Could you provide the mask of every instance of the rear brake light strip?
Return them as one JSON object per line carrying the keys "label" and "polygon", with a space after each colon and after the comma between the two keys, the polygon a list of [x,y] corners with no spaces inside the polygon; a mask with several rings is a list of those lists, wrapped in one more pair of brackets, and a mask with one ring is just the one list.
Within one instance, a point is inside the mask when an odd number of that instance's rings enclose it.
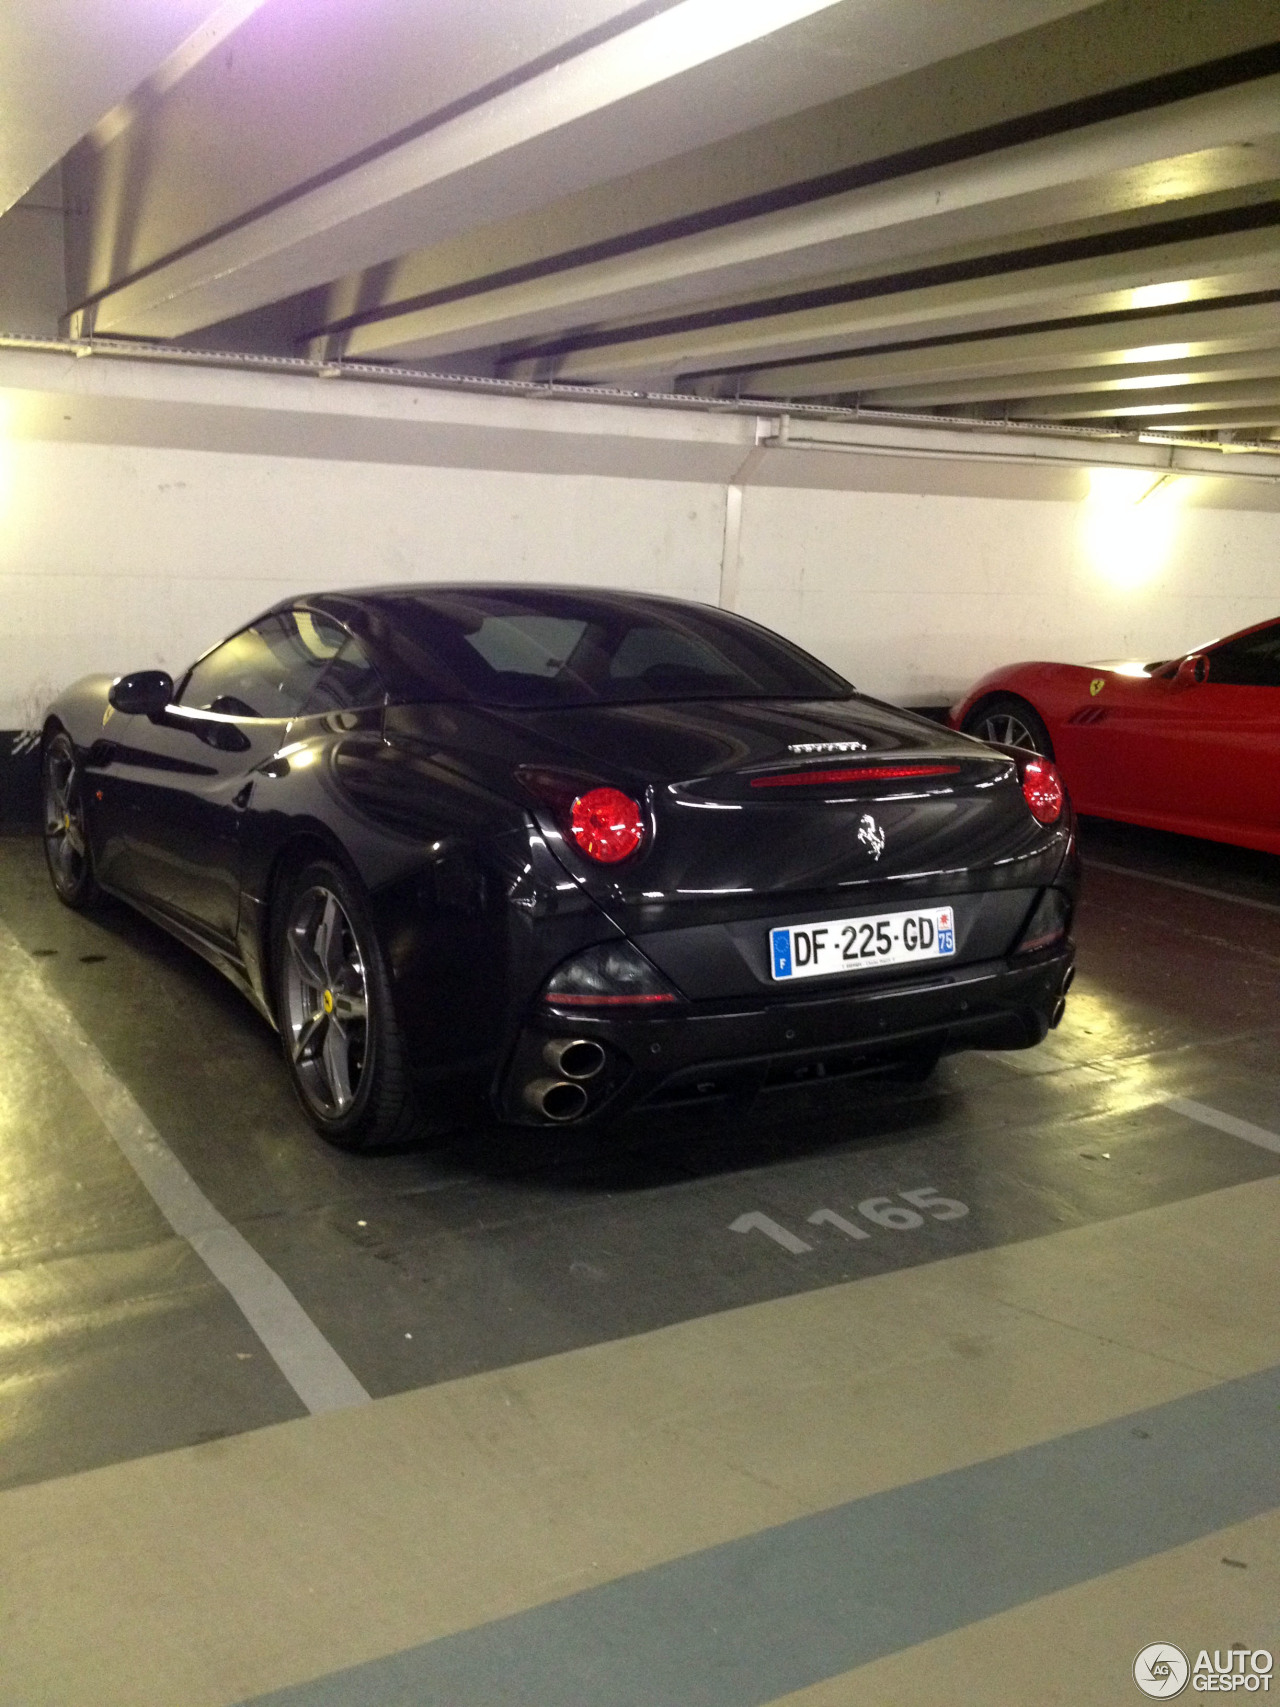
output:
{"label": "rear brake light strip", "polygon": [[830,770],[795,772],[755,778],[751,782],[752,788],[816,785],[850,782],[892,780],[931,776],[958,774],[960,766],[950,765],[913,765],[891,766],[884,765]]}

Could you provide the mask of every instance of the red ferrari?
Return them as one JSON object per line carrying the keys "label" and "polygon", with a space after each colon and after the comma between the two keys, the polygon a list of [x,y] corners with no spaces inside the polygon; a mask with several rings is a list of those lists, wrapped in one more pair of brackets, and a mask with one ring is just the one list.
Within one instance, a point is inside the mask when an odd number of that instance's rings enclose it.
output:
{"label": "red ferrari", "polygon": [[987,741],[1035,750],[1055,761],[1079,812],[1280,854],[1280,621],[1272,620],[1234,634],[1181,657],[1153,662],[1081,666],[1030,661],[996,670],[977,683],[949,714],[950,725]]}

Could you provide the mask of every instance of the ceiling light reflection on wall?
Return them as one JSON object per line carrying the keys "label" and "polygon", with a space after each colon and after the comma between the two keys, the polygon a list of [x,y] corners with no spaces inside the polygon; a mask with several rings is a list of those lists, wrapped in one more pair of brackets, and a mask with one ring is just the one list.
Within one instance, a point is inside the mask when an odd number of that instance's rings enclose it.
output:
{"label": "ceiling light reflection on wall", "polygon": [[1082,542],[1086,558],[1096,574],[1116,591],[1131,591],[1148,584],[1166,565],[1172,552],[1187,481],[1169,473],[1144,469],[1096,468],[1089,471],[1089,493],[1082,506]]}

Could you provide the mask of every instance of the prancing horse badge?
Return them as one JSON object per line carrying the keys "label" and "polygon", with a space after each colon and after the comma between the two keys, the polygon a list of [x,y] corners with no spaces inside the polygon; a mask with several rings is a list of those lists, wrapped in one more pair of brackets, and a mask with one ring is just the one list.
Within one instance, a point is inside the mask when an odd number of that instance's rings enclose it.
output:
{"label": "prancing horse badge", "polygon": [[857,835],[859,841],[867,850],[873,859],[878,860],[883,853],[886,843],[885,833],[871,814],[862,814]]}

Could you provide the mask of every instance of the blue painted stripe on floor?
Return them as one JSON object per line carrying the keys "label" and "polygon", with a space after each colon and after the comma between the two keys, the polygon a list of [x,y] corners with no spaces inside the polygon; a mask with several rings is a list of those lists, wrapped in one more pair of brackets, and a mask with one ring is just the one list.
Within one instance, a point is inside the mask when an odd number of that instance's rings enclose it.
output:
{"label": "blue painted stripe on floor", "polygon": [[792,1691],[1280,1506],[1280,1369],[1272,1369],[1027,1449],[842,1505],[328,1677],[258,1698],[257,1707],[756,1707]]}

